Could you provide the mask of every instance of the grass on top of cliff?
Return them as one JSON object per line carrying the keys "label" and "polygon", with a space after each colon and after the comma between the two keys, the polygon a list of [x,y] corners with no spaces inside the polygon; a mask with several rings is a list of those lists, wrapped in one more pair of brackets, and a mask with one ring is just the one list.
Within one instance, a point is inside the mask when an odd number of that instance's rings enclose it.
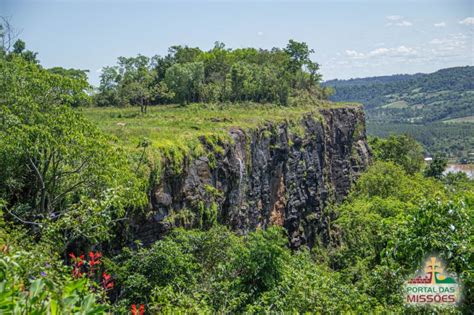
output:
{"label": "grass on top of cliff", "polygon": [[303,114],[311,112],[317,113],[317,109],[326,108],[356,106],[356,104],[321,101],[313,105],[287,107],[268,104],[245,103],[241,104],[191,104],[186,106],[168,105],[148,106],[148,114],[140,114],[140,107],[114,108],[93,108],[83,109],[83,114],[106,134],[116,137],[119,144],[134,151],[145,138],[150,144],[151,148],[157,149],[163,153],[177,154],[182,155],[190,153],[195,156],[203,153],[199,138],[203,136],[211,143],[219,139],[223,140],[228,139],[228,132],[233,126],[246,130],[257,128],[267,122],[289,121],[294,127],[298,128],[300,118]]}

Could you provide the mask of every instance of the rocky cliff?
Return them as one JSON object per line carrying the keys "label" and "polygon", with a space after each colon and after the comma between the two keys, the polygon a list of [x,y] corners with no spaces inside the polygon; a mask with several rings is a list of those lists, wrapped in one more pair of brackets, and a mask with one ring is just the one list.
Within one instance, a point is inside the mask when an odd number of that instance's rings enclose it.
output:
{"label": "rocky cliff", "polygon": [[174,226],[199,227],[205,228],[217,222],[228,226],[235,231],[243,233],[272,225],[281,225],[287,229],[291,246],[296,247],[306,244],[312,246],[316,240],[326,243],[331,240],[330,225],[333,215],[326,205],[342,200],[347,194],[353,181],[368,166],[370,155],[366,140],[364,115],[362,109],[357,107],[323,109],[304,115],[299,122],[268,123],[253,130],[243,130],[236,127],[230,130],[230,140],[216,144],[208,143],[205,137],[201,139],[210,155],[185,159],[182,171],[178,174],[165,166],[159,181],[150,194],[151,215],[136,222],[136,234],[145,244],[154,241]]}

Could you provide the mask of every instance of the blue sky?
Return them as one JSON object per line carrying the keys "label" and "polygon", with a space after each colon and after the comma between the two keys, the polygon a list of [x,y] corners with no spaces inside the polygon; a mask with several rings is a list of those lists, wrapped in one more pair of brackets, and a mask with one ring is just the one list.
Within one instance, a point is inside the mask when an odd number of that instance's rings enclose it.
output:
{"label": "blue sky", "polygon": [[47,1],[43,0],[0,0],[0,16],[10,16],[14,26],[21,30],[21,38],[26,41],[28,49],[38,51],[41,63],[47,67],[58,66],[89,69],[90,82],[97,85],[101,67],[114,64],[118,56],[132,56],[139,53],[150,56],[157,54],[165,55],[169,46],[179,44],[209,49],[215,41],[222,41],[230,48],[247,47],[284,47],[289,38],[307,42],[315,51],[311,58],[320,63],[324,79],[360,77],[400,73],[430,72],[449,66],[474,65],[474,0],[426,0],[410,1],[406,0],[286,1],[175,1],[153,0],[144,1],[78,0]]}

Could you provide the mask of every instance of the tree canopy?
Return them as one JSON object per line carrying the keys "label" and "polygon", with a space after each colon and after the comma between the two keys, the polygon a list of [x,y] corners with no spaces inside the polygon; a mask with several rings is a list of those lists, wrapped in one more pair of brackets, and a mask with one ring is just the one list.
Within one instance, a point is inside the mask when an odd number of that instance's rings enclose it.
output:
{"label": "tree canopy", "polygon": [[109,106],[175,103],[185,104],[193,102],[229,102],[250,101],[286,105],[291,95],[306,94],[319,99],[326,98],[329,90],[320,88],[321,75],[318,73],[319,65],[310,59],[310,55],[315,52],[306,43],[290,40],[285,49],[275,48],[270,50],[253,48],[227,49],[223,43],[217,42],[211,50],[204,51],[196,47],[180,46],[172,46],[165,57],[155,56],[150,58],[140,55],[136,57],[119,57],[116,66],[102,68],[100,85],[95,99],[97,106]]}

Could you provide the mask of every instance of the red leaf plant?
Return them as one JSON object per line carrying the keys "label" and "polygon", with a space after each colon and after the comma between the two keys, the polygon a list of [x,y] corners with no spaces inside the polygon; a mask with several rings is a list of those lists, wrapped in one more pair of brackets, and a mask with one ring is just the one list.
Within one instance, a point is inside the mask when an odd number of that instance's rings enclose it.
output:
{"label": "red leaf plant", "polygon": [[112,289],[114,286],[114,281],[112,280],[110,275],[105,272],[103,272],[102,277],[102,285],[105,291]]}
{"label": "red leaf plant", "polygon": [[143,315],[145,310],[143,303],[142,305],[141,303],[137,312],[137,308],[135,304],[132,304],[132,309],[131,311],[132,315]]}
{"label": "red leaf plant", "polygon": [[99,252],[93,253],[95,252],[90,251],[88,255],[89,257],[89,263],[88,261],[89,267],[89,274],[90,278],[93,278],[95,274],[96,270],[96,266],[101,264],[101,262],[100,260],[102,256],[103,255]]}
{"label": "red leaf plant", "polygon": [[102,280],[100,276],[100,271],[98,266],[102,264],[101,259],[103,255],[99,252],[94,252],[90,251],[88,254],[88,260],[85,260],[84,254],[77,257],[74,253],[70,253],[68,257],[71,257],[73,263],[73,267],[72,274],[74,278],[79,278],[86,274],[89,279],[98,283],[101,284],[102,288],[106,291],[110,290],[114,288],[114,282],[110,274],[108,274],[104,271],[102,274]]}
{"label": "red leaf plant", "polygon": [[74,278],[78,278],[82,277],[84,273],[82,271],[84,264],[84,255],[80,255],[79,257],[76,257],[74,253],[70,253],[69,256],[72,259],[73,263],[73,267],[72,274]]}

